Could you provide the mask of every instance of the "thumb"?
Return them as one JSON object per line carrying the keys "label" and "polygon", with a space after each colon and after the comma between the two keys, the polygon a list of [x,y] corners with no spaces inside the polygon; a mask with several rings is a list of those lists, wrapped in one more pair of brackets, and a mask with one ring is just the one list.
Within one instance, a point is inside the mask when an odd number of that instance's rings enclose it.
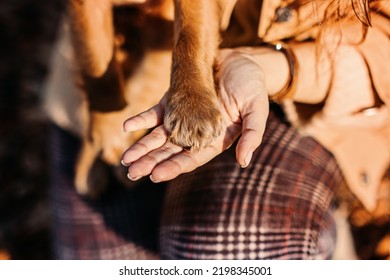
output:
{"label": "thumb", "polygon": [[261,144],[266,125],[266,121],[268,116],[269,110],[269,106],[268,99],[263,100],[259,97],[258,100],[251,102],[245,109],[242,114],[243,122],[242,130],[242,134],[240,138],[236,147],[236,156],[237,160],[242,167],[248,166],[251,160],[253,153]]}

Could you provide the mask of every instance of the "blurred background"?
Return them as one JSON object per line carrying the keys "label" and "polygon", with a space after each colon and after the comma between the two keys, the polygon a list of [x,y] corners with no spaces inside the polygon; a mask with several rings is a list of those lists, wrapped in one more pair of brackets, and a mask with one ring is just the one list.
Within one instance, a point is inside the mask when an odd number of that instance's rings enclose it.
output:
{"label": "blurred background", "polygon": [[[51,227],[48,197],[48,135],[48,122],[41,109],[40,100],[46,76],[49,72],[48,64],[56,37],[58,27],[66,7],[66,0],[1,0],[0,5],[0,259],[51,259],[50,234]],[[376,245],[390,230],[390,225],[387,220],[380,224],[370,223],[352,228],[358,256],[363,259],[377,259],[381,257],[375,254]],[[348,193],[343,196],[348,197]]]}
{"label": "blurred background", "polygon": [[47,187],[48,177],[47,122],[40,106],[40,97],[44,81],[48,71],[48,64],[53,43],[56,38],[56,32],[65,8],[66,0],[1,0],[0,5],[0,259],[50,259],[50,248],[49,235],[50,223],[47,196],[48,192]]}

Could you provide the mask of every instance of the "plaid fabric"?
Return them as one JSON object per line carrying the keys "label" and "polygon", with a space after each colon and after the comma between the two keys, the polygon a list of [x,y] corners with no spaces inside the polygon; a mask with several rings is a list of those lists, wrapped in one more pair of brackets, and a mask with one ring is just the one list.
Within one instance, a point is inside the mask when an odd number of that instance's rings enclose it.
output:
{"label": "plaid fabric", "polygon": [[311,138],[301,136],[293,129],[271,114],[261,147],[255,152],[252,162],[247,168],[243,169],[236,163],[234,147],[208,164],[189,174],[184,175],[170,184],[167,192],[163,222],[161,226],[161,253],[164,258],[175,259],[322,259],[329,258],[334,248],[335,238],[335,226],[330,211],[336,188],[341,183],[341,174],[332,155]]}
{"label": "plaid fabric", "polygon": [[[164,187],[152,185],[146,179],[141,186],[131,190],[123,189],[113,178],[105,195],[99,201],[89,201],[81,198],[75,193],[73,183],[73,167],[79,143],[65,132],[55,128],[53,138],[53,165],[52,198],[54,229],[54,245],[57,258],[74,259],[143,259],[160,257],[168,259],[322,259],[329,258],[333,250],[335,241],[335,225],[331,215],[331,206],[336,188],[342,180],[340,171],[332,155],[311,138],[303,137],[271,112],[262,146],[255,152],[251,164],[243,170],[236,162],[233,147],[209,163],[189,174],[183,175],[169,183],[164,199]],[[158,235],[161,249],[158,244]]]}
{"label": "plaid fabric", "polygon": [[[107,190],[99,200],[91,200],[80,197],[76,192],[73,179],[75,162],[80,145],[80,141],[65,131],[53,126],[51,136],[51,155],[52,159],[51,174],[51,192],[50,196],[52,213],[53,253],[55,259],[158,259],[158,232],[161,207],[164,194],[165,186],[157,186],[147,181],[143,182],[142,186],[129,189],[124,188],[112,175],[109,180]],[[111,169],[100,170],[100,172],[107,172],[109,177]]]}

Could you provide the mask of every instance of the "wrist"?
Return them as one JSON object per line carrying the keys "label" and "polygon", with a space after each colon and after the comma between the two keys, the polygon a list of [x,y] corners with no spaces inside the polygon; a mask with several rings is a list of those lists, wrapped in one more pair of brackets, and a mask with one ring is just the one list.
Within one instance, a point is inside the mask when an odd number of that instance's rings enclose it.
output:
{"label": "wrist", "polygon": [[298,63],[295,55],[290,49],[290,47],[282,42],[278,42],[274,43],[268,43],[263,46],[271,49],[283,54],[287,61],[289,70],[289,75],[288,80],[280,90],[270,96],[273,101],[280,103],[287,99],[292,99],[293,95],[294,95],[297,81],[298,69]]}
{"label": "wrist", "polygon": [[288,59],[286,57],[283,53],[273,49],[266,47],[245,47],[235,49],[234,52],[244,56],[251,60],[258,65],[262,69],[265,74],[265,82],[268,95],[271,99],[277,94],[281,92],[286,85],[290,80]]}

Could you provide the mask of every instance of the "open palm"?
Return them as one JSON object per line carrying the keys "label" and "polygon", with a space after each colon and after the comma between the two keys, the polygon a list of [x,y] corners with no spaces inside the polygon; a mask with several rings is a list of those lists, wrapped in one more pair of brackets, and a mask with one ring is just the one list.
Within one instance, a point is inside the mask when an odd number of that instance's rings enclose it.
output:
{"label": "open palm", "polygon": [[264,131],[269,108],[268,98],[264,81],[264,74],[261,67],[244,54],[229,50],[221,51],[218,74],[216,74],[220,104],[220,108],[223,118],[223,124],[222,133],[209,145],[196,152],[184,149],[170,142],[168,134],[164,127],[163,122],[165,111],[165,97],[155,106],[144,112],[130,118],[124,122],[124,131],[129,132],[144,129],[155,128],[123,153],[122,163],[128,166],[128,178],[134,181],[149,175],[152,181],[157,182],[168,181],[183,173],[189,172],[206,163],[231,146],[236,139],[240,136],[236,149],[236,157],[238,162],[242,167],[246,167],[250,161],[254,150],[260,145]]}

